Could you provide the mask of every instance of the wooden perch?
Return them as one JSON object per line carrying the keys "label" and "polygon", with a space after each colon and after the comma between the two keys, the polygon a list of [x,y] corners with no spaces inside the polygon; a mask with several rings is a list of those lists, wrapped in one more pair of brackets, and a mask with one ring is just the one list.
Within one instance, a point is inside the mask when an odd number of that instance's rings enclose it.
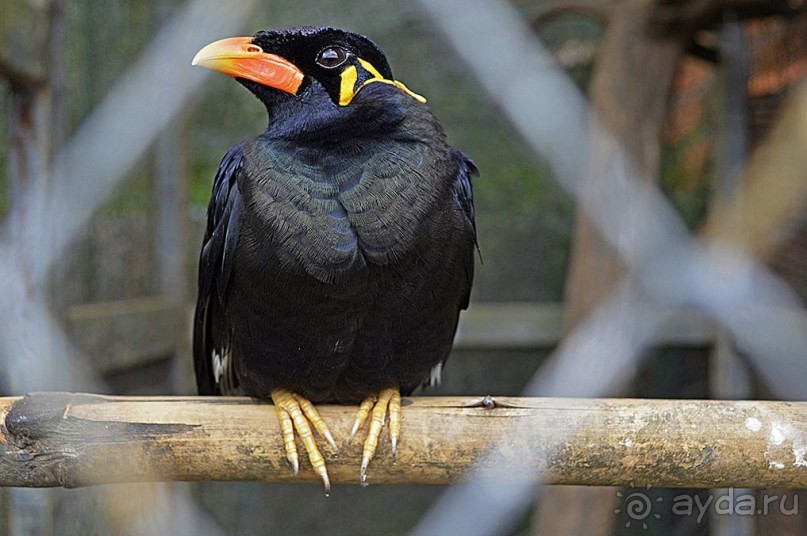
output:
{"label": "wooden perch", "polygon": [[[807,403],[610,399],[550,399],[501,397],[484,402],[482,398],[417,397],[405,399],[397,461],[391,459],[388,436],[384,434],[368,475],[369,483],[450,483],[478,467],[473,463],[492,445],[497,447],[486,463],[526,462],[531,471],[511,475],[562,484],[603,485],[652,485],[656,487],[700,487],[807,488]],[[0,485],[33,487],[76,486],[105,483],[170,480],[319,481],[305,460],[299,476],[294,477],[286,460],[274,410],[269,405],[241,398],[173,397],[120,397],[63,393],[37,393],[21,397],[0,398],[3,424],[0,439]],[[361,441],[345,444],[356,408],[345,406],[322,406],[319,411],[328,422],[341,450],[335,455],[320,440],[333,483],[358,483]]]}

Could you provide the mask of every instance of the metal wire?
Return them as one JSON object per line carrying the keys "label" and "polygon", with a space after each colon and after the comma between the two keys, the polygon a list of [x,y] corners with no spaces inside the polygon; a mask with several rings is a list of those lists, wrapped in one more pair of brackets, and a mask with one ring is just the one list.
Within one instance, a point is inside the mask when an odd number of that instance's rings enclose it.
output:
{"label": "metal wire", "polygon": [[[761,374],[782,398],[803,398],[807,389],[807,367],[802,366],[807,342],[807,318],[790,288],[738,248],[718,247],[691,237],[664,196],[640,175],[625,151],[600,123],[574,85],[557,66],[512,5],[498,0],[419,0],[423,8],[527,143],[551,165],[556,180],[579,203],[632,272],[589,317],[579,324],[530,383],[525,396],[602,396],[611,393],[630,378],[663,321],[649,311],[692,304],[714,315],[730,331]],[[0,363],[4,382],[14,393],[34,389],[100,389],[90,367],[49,312],[43,291],[48,271],[76,239],[83,226],[200,89],[207,76],[202,70],[183,75],[175,67],[186,63],[203,43],[238,30],[256,3],[252,0],[229,3],[197,0],[188,4],[160,31],[138,62],[126,73],[54,158],[52,177],[37,182],[50,184],[44,200],[32,189],[9,217],[20,227],[4,230],[0,255],[0,290],[11,305],[0,309]],[[488,459],[480,476],[449,490],[421,521],[416,534],[503,534],[519,511],[531,504],[541,488],[526,480],[501,485],[513,474],[530,473],[527,467],[496,465]],[[137,519],[130,529],[135,533],[222,533],[192,502],[182,488],[155,487],[157,497],[172,498],[148,502],[151,518]],[[27,249],[12,249],[12,242],[27,237]],[[587,179],[597,169],[596,188]],[[19,213],[25,207],[37,208],[28,214]],[[39,289],[31,301],[31,288]]]}

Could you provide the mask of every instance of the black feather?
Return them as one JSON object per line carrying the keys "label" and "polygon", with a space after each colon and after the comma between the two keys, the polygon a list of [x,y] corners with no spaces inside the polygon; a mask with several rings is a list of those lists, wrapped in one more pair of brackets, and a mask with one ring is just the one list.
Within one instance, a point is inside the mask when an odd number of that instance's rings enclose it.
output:
{"label": "black feather", "polygon": [[229,149],[220,163],[214,180],[211,201],[208,208],[208,220],[200,257],[198,295],[194,323],[194,340],[193,348],[197,385],[200,394],[223,394],[217,388],[211,359],[214,352],[221,353],[229,343],[224,315],[224,299],[232,267],[231,260],[237,246],[240,220],[240,197],[236,185],[236,179],[241,169],[242,162],[241,143]]}
{"label": "black feather", "polygon": [[[204,395],[235,388],[258,398],[268,398],[272,389],[283,387],[314,401],[355,402],[386,387],[398,386],[405,395],[429,378],[430,370],[448,358],[461,309],[467,306],[472,282],[476,237],[471,176],[478,172],[469,158],[447,144],[442,128],[425,106],[392,84],[370,83],[345,107],[335,105],[332,92],[340,76],[300,67],[310,78],[304,92],[296,98],[244,84],[265,102],[270,111],[270,124],[262,135],[244,141],[227,151],[215,179],[199,267],[199,295],[195,319],[194,352],[198,387]],[[370,57],[392,76],[381,52],[366,38],[327,28],[311,28],[256,34],[264,51],[294,56],[295,63],[333,38],[359,57]]]}

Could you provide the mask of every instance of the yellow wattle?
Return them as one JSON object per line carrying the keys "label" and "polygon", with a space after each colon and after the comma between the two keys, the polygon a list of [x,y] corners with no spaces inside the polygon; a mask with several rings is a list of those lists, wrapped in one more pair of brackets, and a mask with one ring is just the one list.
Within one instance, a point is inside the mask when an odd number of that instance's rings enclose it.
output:
{"label": "yellow wattle", "polygon": [[339,102],[340,106],[345,106],[349,104],[355,95],[354,89],[358,79],[358,73],[355,66],[351,65],[344,69],[340,75],[341,78]]}
{"label": "yellow wattle", "polygon": [[358,72],[356,67],[352,65],[344,69],[340,75],[341,79],[340,86],[339,104],[342,106],[348,105],[359,91],[370,83],[377,82],[393,85],[419,102],[425,103],[426,99],[422,96],[409,90],[404,84],[398,81],[385,79],[375,67],[367,61],[360,58],[359,61],[360,65],[370,73],[373,77],[362,83],[360,87],[356,88],[356,84],[358,80]]}

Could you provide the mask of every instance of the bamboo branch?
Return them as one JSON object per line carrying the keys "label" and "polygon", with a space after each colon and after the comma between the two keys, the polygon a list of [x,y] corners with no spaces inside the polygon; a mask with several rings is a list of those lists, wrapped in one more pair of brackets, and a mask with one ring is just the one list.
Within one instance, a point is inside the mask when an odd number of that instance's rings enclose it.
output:
{"label": "bamboo branch", "polygon": [[[651,484],[658,487],[807,487],[807,403],[604,399],[497,398],[492,408],[480,398],[416,397],[404,401],[403,430],[396,461],[390,455],[388,436],[383,436],[368,475],[370,483],[450,483],[477,467],[473,462],[511,426],[529,429],[495,455],[492,461],[528,460],[534,472],[512,476],[563,484],[600,485]],[[32,487],[77,486],[106,483],[173,480],[318,481],[305,459],[299,477],[291,475],[273,408],[244,398],[162,397],[119,397],[63,393],[39,393],[0,399],[3,423],[0,439],[0,485]],[[321,443],[333,482],[358,483],[361,441],[345,444],[356,408],[343,406],[320,407],[341,449],[336,455]]]}

